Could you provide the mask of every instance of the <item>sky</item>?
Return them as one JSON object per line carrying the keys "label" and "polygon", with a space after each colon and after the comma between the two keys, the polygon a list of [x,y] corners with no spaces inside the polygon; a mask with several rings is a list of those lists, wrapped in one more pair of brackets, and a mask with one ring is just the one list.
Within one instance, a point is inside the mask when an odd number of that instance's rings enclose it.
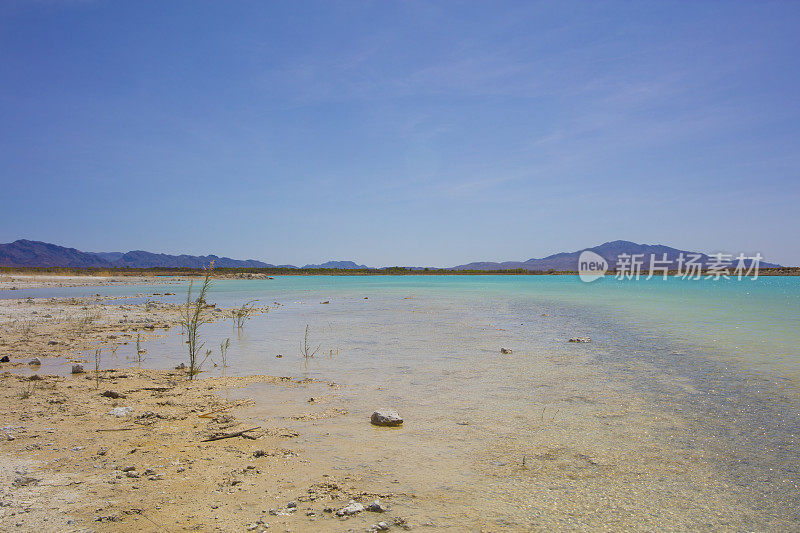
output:
{"label": "sky", "polygon": [[274,264],[351,260],[373,266],[405,265],[450,266],[478,260],[524,260],[621,239],[706,252],[761,253],[768,261],[800,266],[800,2],[730,1],[543,2],[353,1],[321,2],[151,1],[7,1],[0,3],[0,243],[27,237],[90,251],[143,250],[259,259]]}

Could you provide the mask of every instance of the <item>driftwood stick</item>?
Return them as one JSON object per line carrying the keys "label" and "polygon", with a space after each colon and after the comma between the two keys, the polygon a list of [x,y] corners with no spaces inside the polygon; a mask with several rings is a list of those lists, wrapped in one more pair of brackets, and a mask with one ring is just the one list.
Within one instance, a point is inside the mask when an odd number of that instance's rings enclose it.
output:
{"label": "driftwood stick", "polygon": [[253,430],[260,429],[260,426],[251,428],[231,433],[204,439],[200,442],[207,442],[225,439],[234,437],[241,436],[245,433]]}
{"label": "driftwood stick", "polygon": [[199,415],[199,418],[211,418],[211,415],[231,408],[235,406],[231,405],[230,405],[208,412],[209,413],[204,413]]}

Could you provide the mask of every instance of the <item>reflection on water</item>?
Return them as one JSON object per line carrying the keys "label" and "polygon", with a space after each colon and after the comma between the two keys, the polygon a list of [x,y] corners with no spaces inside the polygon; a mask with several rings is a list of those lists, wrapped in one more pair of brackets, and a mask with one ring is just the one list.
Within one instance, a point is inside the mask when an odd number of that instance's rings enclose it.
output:
{"label": "reflection on water", "polygon": [[[798,478],[800,399],[798,395],[800,288],[797,278],[763,278],[750,284],[685,282],[601,282],[587,286],[563,277],[305,277],[217,283],[210,299],[226,307],[255,298],[275,308],[249,321],[240,333],[228,321],[205,326],[201,334],[210,348],[231,337],[228,374],[262,373],[333,380],[343,386],[334,389],[322,383],[288,391],[259,384],[229,394],[258,400],[247,415],[299,430],[299,445],[331,474],[359,479],[377,493],[395,493],[394,504],[415,522],[459,529],[591,528],[794,529],[800,524]],[[181,335],[177,330],[147,344],[146,365],[165,368],[186,360]],[[374,428],[367,422],[372,409],[395,407],[407,421],[401,429]],[[312,346],[321,348],[306,367],[299,351],[307,324]],[[301,406],[302,416],[279,420],[284,402]],[[592,344],[569,344],[571,336],[590,336]],[[512,348],[513,355],[500,355],[500,347]]]}

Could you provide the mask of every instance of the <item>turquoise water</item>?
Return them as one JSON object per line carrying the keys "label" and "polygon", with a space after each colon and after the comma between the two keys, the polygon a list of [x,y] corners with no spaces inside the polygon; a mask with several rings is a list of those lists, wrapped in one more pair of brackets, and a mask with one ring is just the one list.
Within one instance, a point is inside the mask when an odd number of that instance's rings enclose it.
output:
{"label": "turquoise water", "polygon": [[[450,525],[455,529],[502,529],[552,528],[793,530],[800,524],[800,442],[800,277],[763,277],[757,280],[600,280],[589,285],[569,276],[286,276],[268,280],[216,281],[209,300],[227,308],[254,299],[273,308],[251,320],[237,333],[228,320],[204,326],[201,334],[210,348],[230,337],[228,375],[267,374],[335,380],[342,388],[289,393],[276,387],[254,386],[230,394],[256,398],[256,406],[245,414],[272,425],[296,427],[299,446],[321,463],[381,491],[416,495],[394,503],[415,521]],[[2,296],[128,295],[167,290],[178,294],[163,301],[185,302],[185,287],[76,288],[8,293]],[[147,344],[147,365],[165,368],[186,360],[181,335],[176,331]],[[402,431],[379,431],[364,422],[374,408],[385,405],[397,408],[407,419]],[[276,406],[297,404],[310,412],[344,404],[347,414],[286,420]],[[306,362],[299,352],[307,325],[314,358]],[[591,344],[567,343],[574,336],[591,336]],[[303,394],[316,396],[318,404],[306,405]],[[501,356],[500,346],[513,349],[512,356]]]}

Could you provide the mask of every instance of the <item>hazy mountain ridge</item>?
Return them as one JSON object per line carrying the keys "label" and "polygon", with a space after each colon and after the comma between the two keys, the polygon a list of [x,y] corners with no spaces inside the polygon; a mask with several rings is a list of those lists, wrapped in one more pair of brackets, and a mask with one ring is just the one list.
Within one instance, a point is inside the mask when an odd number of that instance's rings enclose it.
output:
{"label": "hazy mountain ridge", "polygon": [[49,243],[22,239],[8,244],[0,244],[0,266],[31,267],[111,268],[127,267],[138,268],[162,267],[169,268],[200,268],[209,264],[213,260],[216,267],[231,268],[260,268],[273,267],[274,265],[255,260],[239,260],[213,255],[200,256],[159,254],[144,251],[116,252],[86,252]]}
{"label": "hazy mountain ridge", "polygon": [[319,264],[308,264],[301,268],[307,269],[322,268],[349,269],[367,269],[371,268],[365,265],[360,265],[352,261],[329,261]]}
{"label": "hazy mountain ridge", "polygon": [[[137,250],[128,252],[86,252],[49,243],[22,239],[8,244],[0,244],[0,266],[31,267],[114,268],[201,268],[213,262],[217,268],[275,268],[275,265],[252,259],[240,260],[212,255],[196,256],[183,254],[174,255]],[[577,271],[579,255],[585,250],[593,251],[605,259],[611,268],[615,267],[619,254],[644,254],[643,272],[649,269],[650,254],[654,254],[659,261],[666,252],[669,268],[676,269],[678,256],[697,253],[661,245],[640,244],[629,241],[618,240],[573,252],[562,252],[542,258],[532,258],[525,261],[477,262],[452,267],[453,270],[506,270],[521,269],[533,271]],[[330,261],[319,264],[306,264],[303,269],[367,269],[371,267],[350,261]],[[709,262],[709,255],[699,253],[701,263],[706,267]],[[760,267],[777,267],[781,266],[762,261]],[[298,269],[293,265],[278,265],[278,268]],[[422,270],[426,267],[414,267],[410,270]]]}
{"label": "hazy mountain ridge", "polygon": [[[700,255],[699,261],[704,267],[708,265],[710,259],[707,254],[678,249],[663,245],[641,244],[629,241],[619,240],[604,243],[598,246],[587,248],[572,252],[562,252],[542,258],[532,258],[525,261],[485,262],[475,262],[451,267],[455,270],[506,270],[521,269],[533,271],[576,271],[578,267],[578,260],[581,253],[586,250],[592,251],[604,258],[612,269],[616,266],[618,257],[622,254],[643,254],[643,261],[642,272],[649,270],[651,254],[655,255],[655,260],[660,261],[666,252],[668,269],[678,269],[678,258],[682,253],[687,260],[690,253]],[[760,267],[779,267],[780,265],[769,263],[762,261]]]}

